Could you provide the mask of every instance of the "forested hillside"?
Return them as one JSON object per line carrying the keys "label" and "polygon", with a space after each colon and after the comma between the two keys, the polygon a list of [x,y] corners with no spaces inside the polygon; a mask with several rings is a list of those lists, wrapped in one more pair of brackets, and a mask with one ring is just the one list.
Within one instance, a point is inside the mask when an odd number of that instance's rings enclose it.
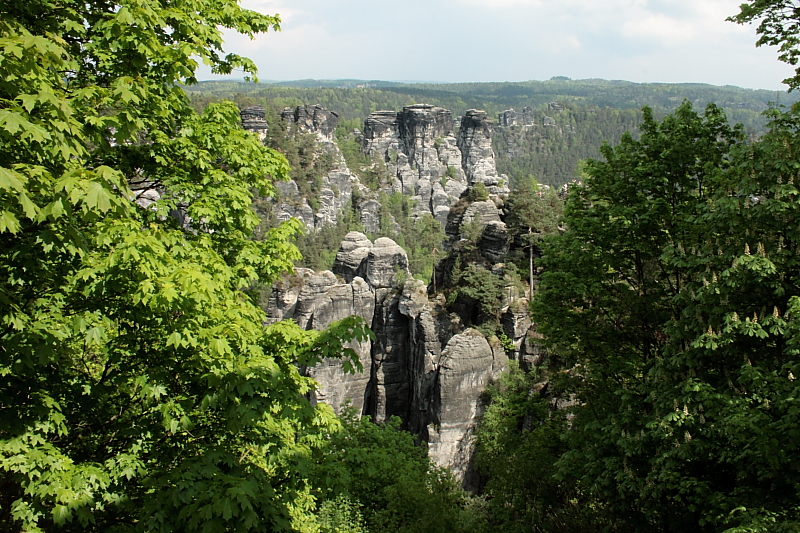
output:
{"label": "forested hillside", "polygon": [[[320,82],[309,80],[276,84],[252,84],[230,81],[202,82],[187,89],[194,105],[199,111],[209,102],[222,98],[233,99],[240,107],[261,104],[277,110],[312,103],[338,113],[348,128],[361,128],[363,121],[370,113],[381,110],[398,110],[411,104],[424,103],[448,108],[455,116],[461,116],[469,109],[483,109],[495,120],[499,113],[513,108],[518,112],[529,106],[536,117],[535,127],[499,128],[493,141],[498,160],[498,169],[512,178],[532,176],[541,183],[559,186],[574,178],[576,166],[581,159],[600,157],[599,147],[605,142],[616,144],[625,130],[634,133],[641,119],[641,108],[648,105],[657,117],[663,116],[687,100],[699,108],[713,102],[724,110],[731,123],[742,122],[748,135],[758,135],[767,123],[762,113],[771,105],[787,105],[797,100],[797,94],[695,84],[641,84],[619,81],[553,79],[541,82],[412,85],[347,80]],[[370,87],[355,87],[356,83]]]}
{"label": "forested hillside", "polygon": [[[800,531],[800,105],[790,95],[695,85],[651,85],[559,78],[544,82],[340,88],[229,83],[195,83],[199,59],[219,73],[256,73],[253,61],[221,50],[223,29],[250,36],[279,29],[280,19],[244,9],[234,0],[178,2],[32,0],[0,3],[0,530],[12,533],[267,532],[308,533],[684,533],[780,533]],[[800,14],[790,0],[751,0],[732,20],[758,23],[759,43],[779,46],[779,58],[795,66],[800,56]],[[800,67],[788,86],[800,90]],[[787,107],[768,109],[778,97]]]}

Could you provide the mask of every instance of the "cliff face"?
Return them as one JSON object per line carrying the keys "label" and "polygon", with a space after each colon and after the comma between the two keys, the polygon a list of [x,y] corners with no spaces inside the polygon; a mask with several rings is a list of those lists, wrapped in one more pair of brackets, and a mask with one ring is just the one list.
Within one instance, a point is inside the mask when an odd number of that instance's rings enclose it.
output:
{"label": "cliff face", "polygon": [[400,191],[416,202],[416,214],[430,213],[444,225],[451,207],[469,186],[479,181],[489,186],[492,195],[508,194],[508,178],[497,174],[491,142],[492,126],[485,112],[472,110],[460,120],[460,129],[456,138],[452,115],[449,110],[424,104],[404,107],[401,112],[381,111],[371,114],[364,122],[362,149],[368,155],[380,157],[385,161],[393,180],[391,192]]}
{"label": "cliff face", "polygon": [[523,126],[531,126],[535,124],[534,114],[531,107],[524,107],[522,112],[516,112],[513,108],[504,111],[498,114],[498,125],[502,127]]}
{"label": "cliff face", "polygon": [[[432,214],[444,227],[451,207],[471,185],[480,182],[485,184],[493,196],[507,195],[508,178],[497,173],[491,142],[493,126],[484,111],[470,110],[460,121],[458,136],[454,133],[454,121],[450,110],[423,104],[404,107],[401,112],[379,111],[371,114],[363,121],[362,150],[365,154],[384,160],[391,182],[382,189],[389,194],[399,192],[410,197],[414,205],[412,215]],[[357,207],[367,230],[375,233],[380,207],[370,195],[369,191],[347,167],[334,138],[334,132],[339,119],[338,115],[316,104],[283,109],[281,115],[291,130],[315,134],[318,142],[318,158],[331,153],[337,167],[329,172],[317,197],[320,207],[314,213],[307,199],[300,196],[296,184],[281,187],[282,201],[274,208],[277,219],[299,218],[310,230],[334,223],[351,198],[354,190],[362,192],[362,203]],[[266,131],[263,106],[242,109],[243,127],[264,136]]]}
{"label": "cliff face", "polygon": [[[276,186],[280,192],[280,198],[273,207],[273,214],[279,222],[295,218],[301,220],[308,230],[313,230],[336,223],[338,217],[351,200],[354,188],[360,188],[359,179],[350,172],[338,147],[334,140],[334,134],[339,118],[338,114],[327,110],[318,105],[307,105],[294,108],[285,108],[281,113],[281,117],[287,124],[289,132],[297,132],[314,135],[316,139],[316,151],[310,157],[317,159],[326,157],[333,161],[333,167],[322,179],[322,185],[315,198],[318,207],[314,210],[309,203],[309,199],[302,196],[298,186],[294,181],[278,182]],[[256,133],[263,139],[266,134],[267,128],[263,106],[253,106],[241,110],[242,124],[243,128]]]}
{"label": "cliff face", "polygon": [[[356,375],[343,373],[340,360],[329,360],[306,371],[320,383],[313,399],[327,402],[338,412],[346,402],[378,423],[396,415],[403,419],[404,427],[428,443],[430,456],[440,465],[451,469],[469,489],[475,482],[470,465],[473,449],[473,433],[482,409],[480,398],[487,384],[506,368],[509,357],[498,341],[492,344],[475,329],[465,327],[459,316],[448,312],[441,297],[431,300],[424,282],[410,278],[406,253],[392,239],[380,238],[373,243],[362,233],[350,232],[341,244],[332,270],[319,273],[303,269],[274,286],[267,313],[274,320],[293,318],[301,327],[322,329],[334,321],[354,314],[366,319],[375,334],[375,340],[354,345],[364,370]],[[526,356],[531,365],[535,339],[528,340],[530,323],[527,317],[527,300],[516,295],[510,300],[503,318],[505,330],[517,347],[514,357]]]}
{"label": "cliff face", "polygon": [[281,117],[288,123],[294,126],[301,131],[317,134],[321,140],[334,141],[334,132],[339,120],[339,115],[318,105],[305,105],[294,108],[288,107],[281,112]]}
{"label": "cliff face", "polygon": [[472,109],[467,111],[461,121],[457,143],[462,155],[462,167],[466,174],[469,185],[483,183],[492,195],[505,195],[509,193],[508,178],[504,175],[498,175],[495,162],[495,156],[491,141],[493,126],[485,111]]}
{"label": "cliff face", "polygon": [[457,147],[454,135],[452,114],[446,109],[423,104],[404,107],[401,112],[383,111],[372,113],[364,122],[362,149],[367,155],[384,159],[392,179],[391,192],[399,191],[415,200],[415,214],[430,213],[444,225],[450,207],[467,188],[466,177],[461,166],[461,154]]}
{"label": "cliff face", "polygon": [[259,105],[247,107],[241,110],[240,113],[243,128],[249,131],[255,132],[263,142],[268,130],[268,124],[266,120],[266,112],[264,106]]}
{"label": "cliff face", "polygon": [[[338,412],[347,402],[378,423],[399,415],[407,429],[428,443],[432,459],[455,472],[467,487],[475,486],[470,466],[473,449],[473,432],[482,409],[480,398],[487,384],[507,366],[508,357],[497,339],[490,343],[482,334],[468,326],[471,310],[449,313],[443,296],[430,297],[426,285],[410,276],[407,253],[390,238],[378,238],[373,242],[361,233],[351,231],[341,243],[331,271],[317,272],[302,268],[273,287],[267,308],[271,320],[293,319],[304,329],[322,329],[345,316],[358,315],[368,322],[376,339],[353,345],[364,369],[359,374],[344,374],[339,360],[331,360],[305,370],[320,384],[312,399],[326,402]],[[471,110],[461,120],[457,134],[450,111],[427,105],[414,105],[397,112],[383,111],[371,114],[364,122],[362,151],[385,162],[390,174],[389,193],[400,192],[416,201],[414,214],[432,213],[446,228],[451,247],[472,238],[480,250],[479,265],[503,276],[502,266],[492,267],[508,251],[508,240],[500,208],[508,179],[497,174],[490,142],[493,126],[484,112]],[[335,221],[339,209],[359,190],[361,217],[367,232],[378,233],[381,206],[347,168],[331,136],[337,117],[314,105],[284,111],[283,116],[292,128],[317,134],[319,150],[333,154],[341,164],[324,178],[316,214],[293,182],[279,184],[282,200],[275,206],[280,218],[297,216],[311,229]],[[527,301],[514,294],[505,305],[502,328],[515,345],[514,357],[527,357],[526,362],[535,365],[535,342],[528,340]],[[480,183],[486,187],[490,198],[465,204],[451,212],[451,208],[469,187]],[[439,288],[448,284],[453,264],[436,267]]]}

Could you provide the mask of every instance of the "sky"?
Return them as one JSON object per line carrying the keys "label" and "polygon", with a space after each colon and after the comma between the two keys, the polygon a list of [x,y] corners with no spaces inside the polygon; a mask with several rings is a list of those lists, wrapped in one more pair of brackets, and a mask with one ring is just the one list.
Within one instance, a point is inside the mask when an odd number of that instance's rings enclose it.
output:
{"label": "sky", "polygon": [[[781,81],[794,73],[792,67],[778,61],[774,47],[755,48],[755,25],[740,26],[724,19],[738,12],[739,0],[479,0],[241,0],[243,7],[281,17],[281,32],[259,35],[255,40],[233,33],[225,33],[225,51],[247,56],[257,63],[261,80],[348,79],[403,81],[459,82],[544,80],[556,76],[567,76],[574,79],[597,78],[647,82],[695,82],[760,89],[786,90]],[[206,68],[199,72],[199,79],[214,79]]]}

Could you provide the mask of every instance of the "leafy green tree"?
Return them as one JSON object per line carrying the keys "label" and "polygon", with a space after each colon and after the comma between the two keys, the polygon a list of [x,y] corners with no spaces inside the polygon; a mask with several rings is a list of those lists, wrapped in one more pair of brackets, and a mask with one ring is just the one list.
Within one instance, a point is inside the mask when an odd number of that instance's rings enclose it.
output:
{"label": "leafy green tree", "polygon": [[603,147],[604,161],[588,161],[584,186],[571,189],[565,210],[566,232],[545,242],[541,291],[534,301],[534,316],[549,344],[567,366],[576,368],[572,381],[563,385],[578,401],[573,429],[565,434],[571,446],[560,462],[560,471],[604,503],[610,521],[635,530],[689,530],[705,523],[715,503],[704,498],[702,483],[692,486],[692,469],[702,478],[713,476],[713,461],[683,462],[672,471],[670,481],[654,465],[660,453],[669,453],[676,446],[657,441],[663,417],[672,415],[655,408],[656,401],[679,401],[673,396],[653,396],[656,385],[656,370],[670,354],[666,323],[683,314],[678,298],[686,292],[692,273],[663,254],[672,247],[691,249],[703,240],[701,226],[688,222],[711,203],[720,173],[731,165],[731,149],[742,143],[741,129],[729,127],[721,110],[710,105],[702,118],[686,103],[674,113],[657,123],[645,108],[640,141],[626,135],[618,147]]}
{"label": "leafy green tree", "polygon": [[533,297],[534,278],[535,272],[534,256],[539,242],[545,237],[557,234],[559,229],[558,224],[563,211],[563,202],[552,188],[542,189],[533,177],[518,181],[507,202],[507,224],[511,233],[528,251],[529,300]]}
{"label": "leafy green tree", "polygon": [[[740,5],[740,13],[727,19],[740,24],[751,23],[759,19],[760,21],[756,31],[760,36],[755,46],[769,45],[778,47],[778,59],[791,65],[796,66],[800,57],[800,19],[796,2],[789,0],[751,0]],[[783,80],[792,90],[800,87],[800,69],[796,69],[795,76]]]}
{"label": "leafy green tree", "polygon": [[556,462],[567,449],[561,435],[567,428],[566,411],[555,409],[550,400],[542,395],[547,383],[539,371],[523,372],[512,360],[509,370],[487,388],[485,395],[487,407],[476,431],[477,440],[475,462],[478,472],[487,479],[482,491],[487,500],[487,511],[492,531],[505,533],[539,531],[601,531],[604,525],[602,519],[591,507],[592,501],[581,495],[577,489],[556,479]]}
{"label": "leafy green tree", "polygon": [[321,505],[318,515],[318,519],[321,533],[366,533],[367,531],[360,505],[352,503],[347,497],[341,495],[331,500],[325,500]]}
{"label": "leafy green tree", "polygon": [[798,251],[797,156],[800,151],[800,109],[774,113],[769,132],[757,142],[745,143],[739,131],[729,128],[712,107],[702,120],[686,106],[660,123],[646,121],[641,141],[624,140],[618,148],[605,148],[606,162],[589,162],[585,187],[573,191],[567,203],[567,232],[546,244],[542,297],[535,302],[535,315],[551,346],[574,370],[561,386],[579,398],[572,429],[565,434],[569,448],[557,463],[559,476],[595,497],[612,530],[659,531],[793,531],[799,527],[797,449],[795,442],[797,384]]}
{"label": "leafy green tree", "polygon": [[279,19],[239,8],[234,2],[155,3],[126,0],[116,3],[35,1],[0,5],[0,441],[0,523],[6,531],[235,531],[304,529],[314,507],[308,468],[310,452],[335,421],[329,409],[311,407],[303,396],[315,383],[299,374],[295,361],[311,365],[320,357],[342,353],[338,332],[365,333],[361,323],[349,321],[326,333],[304,332],[289,323],[263,328],[264,315],[240,290],[255,279],[271,280],[290,267],[298,252],[288,239],[299,229],[291,223],[269,230],[259,242],[249,238],[258,220],[251,208],[251,187],[271,194],[271,176],[286,176],[286,160],[240,129],[237,109],[231,104],[211,105],[198,117],[178,85],[194,82],[195,57],[211,64],[215,72],[254,71],[251,61],[234,55],[221,56],[221,28],[231,28],[249,35],[277,27]]}
{"label": "leafy green tree", "polygon": [[409,267],[413,275],[420,279],[427,281],[432,279],[434,266],[438,260],[444,257],[443,246],[445,234],[441,224],[428,212],[417,218],[411,229],[409,252]]}
{"label": "leafy green tree", "polygon": [[643,495],[645,501],[661,498],[678,488],[675,500],[699,510],[699,524],[734,531],[793,531],[800,527],[797,462],[800,457],[794,434],[799,421],[793,406],[798,390],[794,375],[799,366],[797,346],[798,291],[798,194],[796,173],[800,141],[800,110],[795,105],[789,112],[775,114],[768,134],[756,143],[737,146],[731,155],[732,165],[717,177],[713,199],[687,220],[697,237],[693,242],[665,247],[664,256],[672,266],[686,270],[689,280],[675,298],[679,310],[664,327],[669,343],[651,371],[652,418],[651,438],[656,452],[652,456],[647,488]]}
{"label": "leafy green tree", "polygon": [[483,182],[478,182],[471,186],[468,192],[467,197],[470,202],[482,201],[486,201],[489,197],[489,192],[487,188]]}
{"label": "leafy green tree", "polygon": [[369,533],[437,533],[443,531],[479,533],[484,525],[482,513],[456,484],[451,473],[432,464],[423,445],[416,444],[414,435],[400,429],[401,421],[395,416],[385,425],[374,424],[368,417],[358,419],[354,410],[348,409],[341,414],[342,428],[332,433],[326,446],[320,449],[316,476],[324,481],[323,501],[341,501],[344,497],[351,505],[360,504]]}

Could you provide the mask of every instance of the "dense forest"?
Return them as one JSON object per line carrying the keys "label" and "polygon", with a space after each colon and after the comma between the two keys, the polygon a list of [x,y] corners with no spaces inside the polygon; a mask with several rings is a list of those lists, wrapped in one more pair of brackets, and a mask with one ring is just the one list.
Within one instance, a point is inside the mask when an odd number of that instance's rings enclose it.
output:
{"label": "dense forest", "polygon": [[346,129],[341,132],[340,141],[344,141],[344,134],[362,128],[363,121],[370,113],[380,110],[399,110],[411,104],[423,103],[445,107],[458,118],[471,108],[486,110],[492,118],[509,109],[519,112],[530,106],[535,119],[532,126],[497,127],[493,142],[500,171],[513,179],[533,176],[538,182],[558,187],[574,179],[576,166],[583,159],[600,157],[599,147],[604,143],[616,144],[626,130],[636,134],[643,106],[651,107],[656,117],[662,117],[676,108],[685,100],[700,108],[712,102],[724,109],[731,123],[742,123],[748,136],[763,133],[767,120],[762,113],[772,106],[788,105],[798,100],[796,94],[696,84],[640,84],[620,81],[552,79],[544,82],[414,85],[368,82],[359,83],[343,80],[329,82],[309,80],[271,84],[258,84],[230,81],[202,82],[187,89],[195,108],[200,112],[209,102],[230,98],[241,107],[260,104],[275,110],[311,103],[318,104],[339,114]]}
{"label": "dense forest", "polygon": [[[198,57],[222,74],[255,70],[248,58],[221,54],[223,28],[249,34],[279,29],[279,19],[243,9],[233,0],[162,3],[31,1],[0,5],[0,530],[12,532],[259,532],[347,533],[521,532],[784,532],[800,530],[799,352],[800,342],[800,105],[769,109],[770,93],[692,85],[649,86],[596,80],[343,89],[258,86],[195,84]],[[300,260],[300,223],[263,220],[256,214],[277,195],[275,180],[294,177],[313,194],[317,174],[331,162],[306,156],[312,142],[274,128],[266,144],[241,128],[239,106],[266,101],[277,107],[314,101],[339,112],[350,127],[367,112],[423,100],[459,112],[475,106],[496,112],[530,106],[539,126],[521,132],[510,128],[496,137],[498,153],[545,156],[497,161],[516,177],[504,207],[511,240],[504,271],[531,294],[531,309],[546,357],[530,369],[514,365],[485,391],[474,463],[482,482],[468,494],[393,417],[382,424],[309,400],[318,383],[301,371],[335,357],[351,372],[361,365],[351,345],[374,335],[362,318],[348,317],[319,332],[286,320],[272,324],[247,289],[271,284]],[[507,288],[496,274],[471,265],[484,229],[473,223],[445,260],[457,265],[442,295],[448,306],[463,297],[479,303],[485,335],[498,325],[497,304]],[[789,0],[756,0],[742,5],[733,22],[758,22],[759,44],[780,44],[780,59],[797,64],[798,13]],[[425,250],[442,234],[404,225],[409,206],[402,195],[384,198],[386,227]],[[577,161],[589,157],[563,199],[536,182],[563,183]],[[486,187],[475,185],[453,209],[489,200]],[[221,101],[215,90],[234,95],[235,103]],[[800,68],[788,86],[800,89]]]}

